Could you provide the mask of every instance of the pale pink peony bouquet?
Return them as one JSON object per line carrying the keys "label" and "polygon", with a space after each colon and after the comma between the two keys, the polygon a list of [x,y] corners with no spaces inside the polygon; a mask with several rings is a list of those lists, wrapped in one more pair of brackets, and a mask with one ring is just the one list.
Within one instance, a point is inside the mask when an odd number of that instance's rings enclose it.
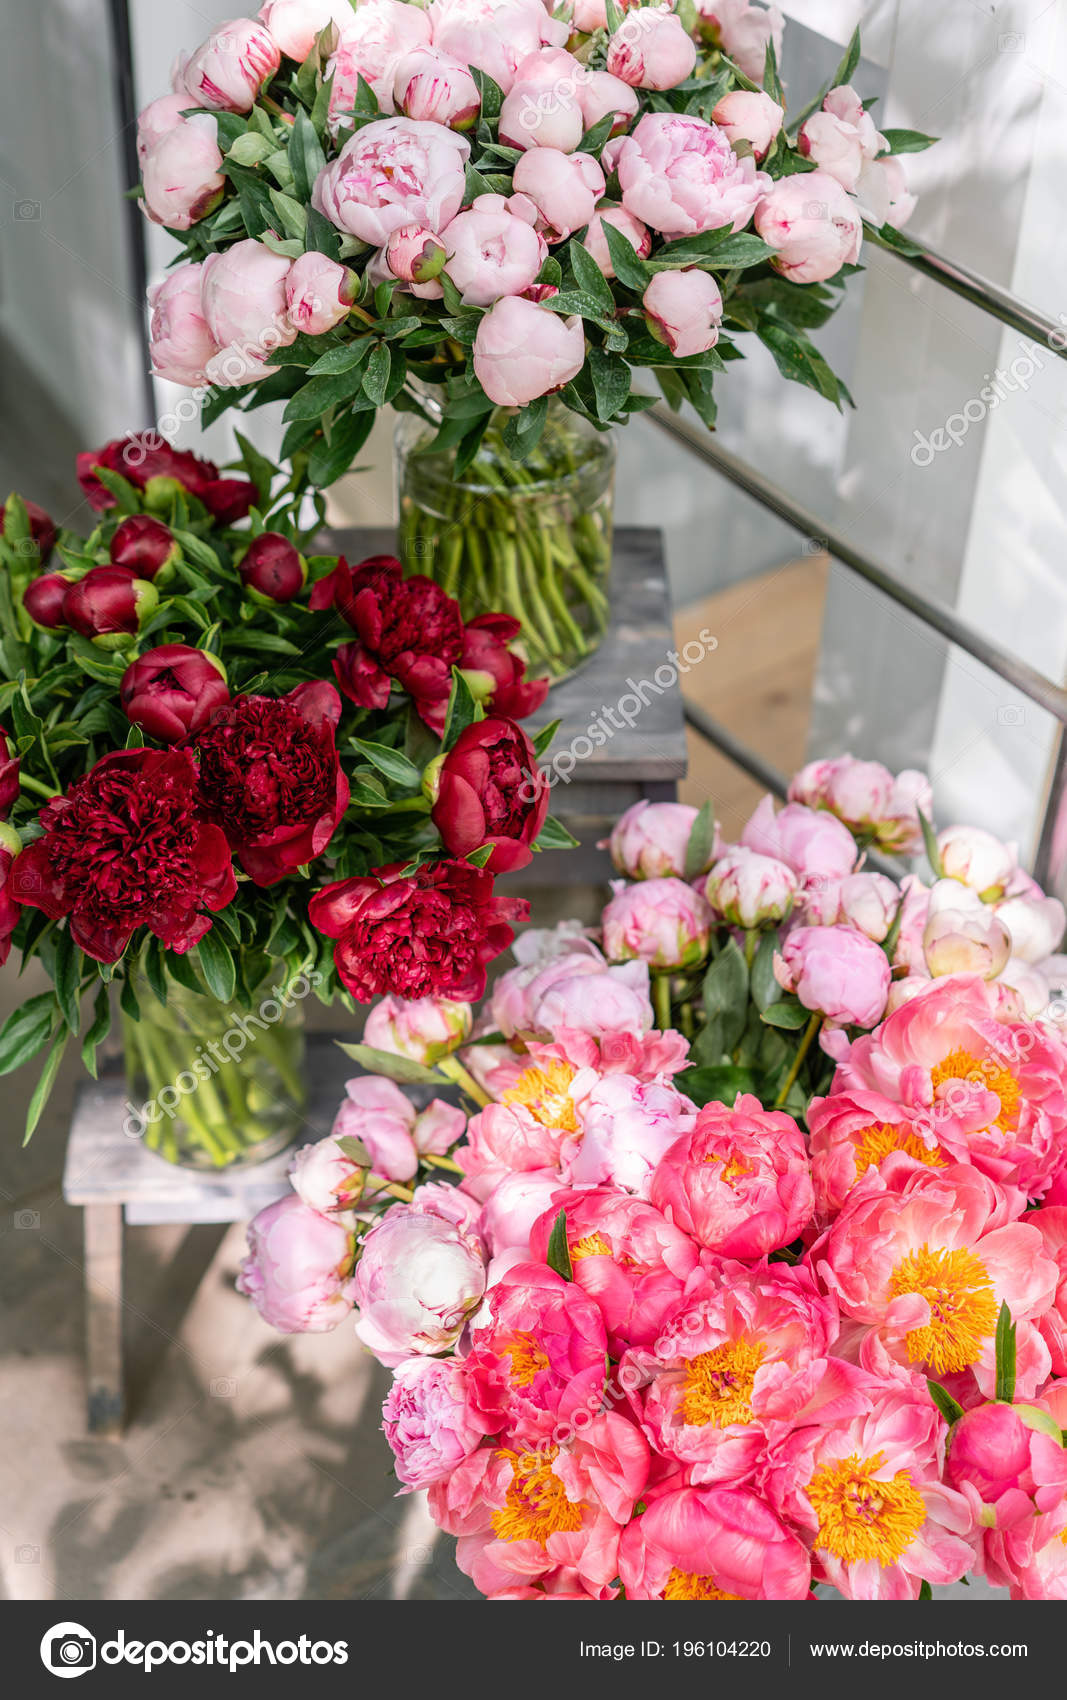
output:
{"label": "pale pink peony bouquet", "polygon": [[[850,1599],[918,1599],[973,1572],[1020,1599],[1067,1598],[1067,1046],[1063,1028],[1063,909],[1021,871],[1014,848],[975,828],[933,832],[928,780],[846,757],[805,767],[780,812],[766,799],[733,845],[722,844],[706,809],[641,802],[620,819],[609,843],[620,877],[595,933],[574,922],[523,934],[476,1019],[434,1002],[377,1009],[356,1059],[378,1074],[353,1080],[332,1137],[297,1156],[291,1196],[253,1223],[241,1287],[279,1328],[329,1328],[352,1313],[358,1338],[394,1373],[382,1420],[403,1493],[425,1489],[434,1522],[456,1539],[458,1564],[489,1599],[806,1599],[827,1587]],[[466,1111],[436,1100],[419,1112],[389,1076],[463,1088]],[[916,857],[925,849],[934,881],[867,868],[870,854]]]}

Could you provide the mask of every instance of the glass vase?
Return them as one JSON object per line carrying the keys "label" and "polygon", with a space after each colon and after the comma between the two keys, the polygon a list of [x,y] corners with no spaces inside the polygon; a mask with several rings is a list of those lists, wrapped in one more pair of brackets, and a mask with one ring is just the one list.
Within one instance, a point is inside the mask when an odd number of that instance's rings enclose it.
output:
{"label": "glass vase", "polygon": [[195,991],[166,972],[166,1002],[162,1002],[141,969],[134,972],[131,985],[139,1005],[139,1020],[121,1012],[129,1100],[126,1131],[170,1162],[210,1172],[260,1162],[287,1148],[302,1126],[305,1103],[303,1004],[284,964],[270,964],[261,974],[248,1002],[221,1002],[209,993],[192,952],[187,960],[203,990]]}
{"label": "glass vase", "polygon": [[611,433],[600,432],[556,398],[550,398],[544,432],[531,454],[520,462],[511,458],[504,437],[510,410],[495,411],[473,462],[457,478],[455,449],[432,449],[436,426],[414,412],[401,415],[396,438],[400,519],[399,553],[407,571],[428,574],[460,602],[464,618],[499,609],[519,618],[531,676],[563,677],[587,660],[600,644],[609,623],[608,583],[611,563],[615,450]]}

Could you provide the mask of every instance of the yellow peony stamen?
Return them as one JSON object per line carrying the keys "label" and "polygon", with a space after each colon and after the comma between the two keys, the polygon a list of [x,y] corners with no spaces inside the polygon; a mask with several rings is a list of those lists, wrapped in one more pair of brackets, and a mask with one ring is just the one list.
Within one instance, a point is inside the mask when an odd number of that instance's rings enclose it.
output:
{"label": "yellow peony stamen", "polygon": [[568,1090],[578,1071],[565,1061],[549,1061],[543,1064],[534,1064],[524,1070],[513,1085],[502,1094],[501,1103],[523,1106],[533,1118],[543,1126],[571,1133],[580,1131],[574,1103]]}
{"label": "yellow peony stamen", "polygon": [[857,1181],[871,1167],[877,1167],[892,1153],[899,1151],[930,1167],[945,1167],[945,1159],[937,1148],[927,1146],[918,1135],[909,1132],[906,1127],[879,1122],[863,1129],[853,1137],[855,1141],[853,1155]]}
{"label": "yellow peony stamen", "polygon": [[664,1601],[722,1601],[737,1600],[742,1597],[721,1591],[711,1576],[681,1570],[676,1567],[671,1569],[663,1594]]}
{"label": "yellow peony stamen", "polygon": [[897,1471],[889,1480],[877,1479],[877,1473],[885,1466],[884,1454],[878,1453],[865,1460],[855,1454],[817,1471],[807,1486],[807,1495],[820,1522],[814,1544],[846,1563],[861,1563],[876,1559],[882,1568],[898,1561],[923,1525],[926,1515],[925,1504],[906,1471]]}
{"label": "yellow peony stamen", "polygon": [[550,1367],[550,1359],[532,1335],[518,1332],[503,1349],[511,1361],[511,1379],[518,1387],[527,1387],[532,1383],[538,1373]]}
{"label": "yellow peony stamen", "polygon": [[930,1304],[930,1323],[907,1333],[906,1342],[910,1362],[924,1362],[933,1375],[965,1370],[981,1356],[985,1341],[995,1333],[998,1311],[994,1290],[984,1263],[970,1249],[931,1249],[925,1244],[909,1254],[893,1269],[889,1288],[891,1295],[918,1294]]}
{"label": "yellow peony stamen", "polygon": [[950,1053],[931,1072],[931,1081],[935,1092],[947,1080],[964,1080],[983,1087],[997,1096],[1000,1101],[1000,1110],[992,1125],[1004,1132],[1011,1132],[1017,1127],[1020,1095],[1019,1086],[1015,1077],[1007,1067],[990,1057],[980,1059],[962,1047]]}
{"label": "yellow peony stamen", "polygon": [[724,1427],[732,1423],[750,1423],[753,1417],[751,1402],[755,1375],[766,1351],[762,1344],[740,1340],[726,1343],[689,1360],[685,1367],[685,1379],[681,1413],[686,1424]]}
{"label": "yellow peony stamen", "polygon": [[501,1449],[497,1455],[511,1462],[512,1480],[506,1491],[504,1507],[492,1514],[491,1522],[497,1537],[503,1541],[533,1540],[543,1544],[552,1533],[574,1532],[582,1527],[583,1507],[568,1500],[563,1483],[551,1468],[559,1448],[551,1445],[538,1452],[518,1453],[509,1449]]}

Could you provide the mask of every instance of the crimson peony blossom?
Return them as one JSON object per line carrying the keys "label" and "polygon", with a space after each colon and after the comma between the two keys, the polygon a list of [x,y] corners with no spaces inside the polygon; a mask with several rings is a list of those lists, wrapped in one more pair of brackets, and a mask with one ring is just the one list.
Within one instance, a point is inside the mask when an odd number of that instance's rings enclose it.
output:
{"label": "crimson peony blossom", "polygon": [[521,622],[512,616],[501,612],[490,612],[476,616],[464,626],[462,655],[459,664],[474,695],[484,702],[488,711],[522,720],[541,706],[549,692],[548,678],[526,679],[526,660],[520,646]]}
{"label": "crimson peony blossom", "polygon": [[230,700],[223,664],[208,652],[177,644],[166,644],[147,651],[128,666],[121,683],[120,698],[128,720],[165,744],[179,742],[192,732],[199,732]]}
{"label": "crimson peony blossom", "polygon": [[494,873],[524,868],[532,859],[532,847],[546,819],[550,788],[538,766],[536,753],[530,740],[513,721],[500,717],[489,717],[466,728],[443,759],[436,776],[432,818],[449,852],[461,858],[490,842],[494,849],[485,866]]}
{"label": "crimson peony blossom", "polygon": [[54,919],[69,915],[72,940],[97,962],[117,962],[138,927],[147,926],[167,948],[184,954],[211,929],[209,911],[219,911],[233,899],[237,889],[224,833],[203,820],[197,805],[195,764],[189,752],[140,749],[106,755],[64,795],[46,804],[38,818],[45,833],[18,856],[7,885],[17,902],[38,908]]}
{"label": "crimson peony blossom", "polygon": [[349,784],[341,770],[333,734],[341,712],[340,698],[332,686],[320,681],[300,685],[280,699],[241,695],[213,716],[211,723],[194,737],[200,772],[200,795],[205,814],[222,828],[243,869],[260,886],[272,885],[325,850],[349,803]]}
{"label": "crimson peony blossom", "polygon": [[515,934],[510,922],[528,919],[528,902],[493,895],[493,876],[464,862],[444,860],[420,866],[414,873],[402,877],[399,863],[377,869],[368,876],[340,881],[315,894],[309,906],[310,921],[323,934],[338,941],[333,956],[343,983],[357,1001],[366,1002],[385,992],[411,1000],[433,995],[474,1001],[485,991],[487,964],[510,943]]}
{"label": "crimson peony blossom", "polygon": [[117,473],[142,491],[155,479],[173,480],[205,506],[219,525],[229,525],[246,516],[256,497],[255,486],[246,479],[221,477],[215,464],[188,451],[175,449],[163,439],[153,436],[142,439],[132,435],[110,441],[97,450],[83,452],[77,456],[76,465],[78,480],[92,507],[100,512],[115,506],[115,499],[94,472],[100,466]]}

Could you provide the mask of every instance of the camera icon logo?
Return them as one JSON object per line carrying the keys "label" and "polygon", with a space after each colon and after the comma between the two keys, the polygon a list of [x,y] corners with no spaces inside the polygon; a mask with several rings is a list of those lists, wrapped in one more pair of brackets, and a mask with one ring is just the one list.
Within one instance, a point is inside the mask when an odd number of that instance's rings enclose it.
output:
{"label": "camera icon logo", "polygon": [[78,1677],[96,1666],[96,1640],[89,1630],[75,1622],[64,1622],[54,1626],[46,1632],[41,1643],[41,1659],[46,1668],[62,1679]]}
{"label": "camera icon logo", "polygon": [[40,1226],[40,1213],[30,1209],[22,1209],[14,1212],[14,1225],[17,1230],[37,1230]]}
{"label": "camera icon logo", "polygon": [[21,200],[15,202],[13,206],[13,216],[16,221],[36,222],[40,220],[41,214],[41,203],[33,200]]}
{"label": "camera icon logo", "polygon": [[34,1545],[24,1544],[15,1548],[14,1555],[15,1562],[21,1564],[39,1564],[41,1559],[41,1548]]}
{"label": "camera icon logo", "polygon": [[211,1396],[221,1398],[232,1398],[236,1396],[238,1389],[237,1379],[230,1377],[214,1378],[209,1384],[209,1392]]}

